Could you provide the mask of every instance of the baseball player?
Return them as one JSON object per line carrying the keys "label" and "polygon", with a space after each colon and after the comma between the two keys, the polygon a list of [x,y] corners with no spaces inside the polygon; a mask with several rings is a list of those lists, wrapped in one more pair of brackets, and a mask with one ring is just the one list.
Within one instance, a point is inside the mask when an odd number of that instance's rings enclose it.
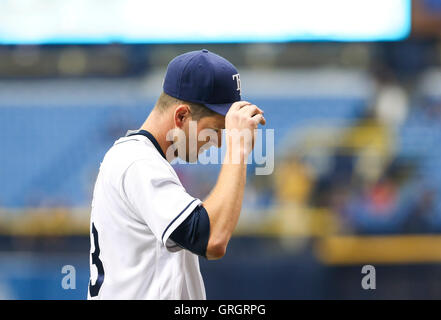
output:
{"label": "baseball player", "polygon": [[[190,121],[197,121],[197,132],[206,129],[214,130],[217,138],[213,143],[220,147],[222,128],[227,132],[253,130],[265,122],[262,110],[249,102],[241,101],[239,73],[229,61],[204,49],[183,54],[172,60],[168,65],[163,85],[163,91],[154,108],[140,129],[132,131],[115,142],[103,159],[94,189],[90,227],[91,231],[90,276],[88,299],[206,299],[204,284],[200,273],[198,255],[212,260],[223,257],[239,217],[246,179],[246,159],[252,149],[254,136],[249,139],[235,139],[227,135],[226,144],[226,153],[216,185],[204,201],[195,198],[186,192],[170,163],[177,152],[168,152],[175,141],[168,137],[169,133],[178,130],[185,133],[188,151]],[[197,147],[200,152],[205,142],[198,142]],[[184,160],[190,160],[192,156],[187,153]]]}

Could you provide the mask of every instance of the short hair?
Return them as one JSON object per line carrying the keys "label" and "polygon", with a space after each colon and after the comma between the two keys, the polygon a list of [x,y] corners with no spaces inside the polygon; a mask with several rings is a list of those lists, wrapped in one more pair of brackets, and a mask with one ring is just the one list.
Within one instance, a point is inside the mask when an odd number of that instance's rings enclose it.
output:
{"label": "short hair", "polygon": [[162,112],[163,112],[172,106],[176,105],[183,104],[189,105],[191,112],[192,118],[195,120],[199,120],[204,117],[215,116],[217,113],[209,109],[202,104],[190,102],[178,99],[173,97],[169,95],[164,92],[162,92],[156,103],[155,108]]}

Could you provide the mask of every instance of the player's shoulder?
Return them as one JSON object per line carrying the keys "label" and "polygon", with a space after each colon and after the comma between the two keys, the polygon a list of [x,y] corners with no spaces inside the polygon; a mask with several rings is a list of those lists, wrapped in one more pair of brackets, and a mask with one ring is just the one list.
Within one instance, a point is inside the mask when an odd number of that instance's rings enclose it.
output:
{"label": "player's shoulder", "polygon": [[174,171],[166,159],[164,159],[150,140],[144,136],[140,135],[123,137],[115,141],[113,145],[106,154],[101,165],[101,169],[116,177],[122,175],[131,167],[143,165],[142,166],[151,168],[152,174],[159,171],[163,173],[169,174],[174,177],[175,175]]}

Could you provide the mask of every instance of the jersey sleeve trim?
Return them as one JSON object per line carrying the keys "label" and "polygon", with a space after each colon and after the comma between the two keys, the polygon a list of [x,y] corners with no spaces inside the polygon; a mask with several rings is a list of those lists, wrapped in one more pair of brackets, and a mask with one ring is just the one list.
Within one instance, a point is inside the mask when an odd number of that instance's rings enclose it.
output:
{"label": "jersey sleeve trim", "polygon": [[193,211],[201,202],[199,199],[195,198],[173,219],[165,229],[162,235],[161,240],[165,246],[168,239],[171,234]]}

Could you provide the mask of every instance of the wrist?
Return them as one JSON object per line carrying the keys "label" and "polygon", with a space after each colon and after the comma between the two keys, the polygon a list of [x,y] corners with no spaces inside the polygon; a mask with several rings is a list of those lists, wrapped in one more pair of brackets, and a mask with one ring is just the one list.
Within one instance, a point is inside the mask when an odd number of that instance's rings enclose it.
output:
{"label": "wrist", "polygon": [[226,150],[225,158],[224,159],[224,163],[231,164],[247,164],[247,160],[249,153],[243,148],[243,144],[242,146],[237,144],[228,144]]}

